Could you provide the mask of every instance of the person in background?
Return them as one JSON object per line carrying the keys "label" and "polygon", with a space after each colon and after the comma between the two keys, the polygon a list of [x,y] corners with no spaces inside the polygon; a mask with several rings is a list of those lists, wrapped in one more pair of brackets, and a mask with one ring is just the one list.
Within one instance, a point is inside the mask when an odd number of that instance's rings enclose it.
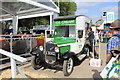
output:
{"label": "person in background", "polygon": [[8,35],[8,32],[5,32],[4,35]]}
{"label": "person in background", "polygon": [[[2,34],[0,32],[0,42],[4,42],[5,41],[5,37],[1,36]],[[0,46],[1,46],[1,45],[0,44]]]}
{"label": "person in background", "polygon": [[107,38],[107,33],[105,31],[103,34],[103,38]]}
{"label": "person in background", "polygon": [[44,39],[44,33],[41,33],[40,38],[40,39]]}
{"label": "person in background", "polygon": [[116,20],[112,23],[110,28],[113,33],[113,36],[109,39],[107,47],[107,52],[106,61],[106,65],[108,63],[113,55],[112,55],[111,51],[114,50],[120,51],[120,19]]}
{"label": "person in background", "polygon": [[28,35],[27,37],[27,32],[24,32],[22,36],[21,35],[22,40],[25,40],[26,37],[26,39],[30,37]]}
{"label": "person in background", "polygon": [[44,45],[44,37],[45,39],[44,33],[41,33],[41,34],[39,38],[38,45]]}
{"label": "person in background", "polygon": [[24,35],[27,35],[27,32],[25,32]]}
{"label": "person in background", "polygon": [[20,30],[17,34],[18,35],[22,35],[23,34]]}
{"label": "person in background", "polygon": [[4,35],[5,38],[10,38],[10,35],[9,37],[8,32],[6,32],[4,33],[5,37]]}
{"label": "person in background", "polygon": [[16,33],[11,34],[14,35],[12,37],[15,41],[16,39],[14,38],[20,38],[16,35],[18,34]]}
{"label": "person in background", "polygon": [[96,30],[95,37],[95,41],[98,45],[99,39],[98,30]]}
{"label": "person in background", "polygon": [[51,36],[53,35],[49,34],[48,33],[47,38],[51,38]]}
{"label": "person in background", "polygon": [[109,34],[109,38],[113,37],[112,36],[112,32],[110,30]]}
{"label": "person in background", "polygon": [[99,38],[100,42],[103,42],[103,32],[101,30],[99,33]]}
{"label": "person in background", "polygon": [[32,37],[37,37],[35,31],[32,35]]}
{"label": "person in background", "polygon": [[13,35],[12,31],[10,34],[11,35]]}

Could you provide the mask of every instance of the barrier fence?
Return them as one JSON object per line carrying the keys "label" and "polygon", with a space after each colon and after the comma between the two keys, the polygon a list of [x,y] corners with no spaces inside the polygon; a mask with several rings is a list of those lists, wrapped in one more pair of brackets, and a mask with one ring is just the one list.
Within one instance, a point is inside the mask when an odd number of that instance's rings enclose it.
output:
{"label": "barrier fence", "polygon": [[24,58],[18,55],[18,54],[22,54],[29,53],[35,48],[41,46],[39,45],[44,45],[44,42],[41,43],[41,41],[40,36],[42,35],[37,34],[39,35],[0,35],[0,54],[4,55],[10,58],[11,66],[12,79],[15,79],[16,77],[16,69],[24,78],[28,79],[28,78],[20,69],[16,64],[16,61],[22,62],[26,62],[29,60],[26,58]]}

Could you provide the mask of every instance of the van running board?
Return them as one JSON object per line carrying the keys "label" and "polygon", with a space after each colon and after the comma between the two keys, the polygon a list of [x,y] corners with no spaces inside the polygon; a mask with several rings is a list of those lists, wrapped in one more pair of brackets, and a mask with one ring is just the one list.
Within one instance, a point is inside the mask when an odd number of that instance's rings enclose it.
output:
{"label": "van running board", "polygon": [[83,55],[79,55],[78,58],[80,60],[84,59],[87,55],[85,54],[81,54]]}

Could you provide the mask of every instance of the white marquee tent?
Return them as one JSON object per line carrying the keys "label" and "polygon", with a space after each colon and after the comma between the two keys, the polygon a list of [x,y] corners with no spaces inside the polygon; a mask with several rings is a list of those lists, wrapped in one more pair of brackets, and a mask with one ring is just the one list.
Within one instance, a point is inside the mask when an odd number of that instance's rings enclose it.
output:
{"label": "white marquee tent", "polygon": [[54,17],[52,17],[55,13],[59,13],[60,11],[59,12],[59,7],[51,0],[1,0],[0,3],[0,21],[12,20],[13,24],[13,32],[16,33],[18,29],[18,19],[28,18],[42,16],[46,16],[50,15],[50,30],[52,26],[52,18]]}

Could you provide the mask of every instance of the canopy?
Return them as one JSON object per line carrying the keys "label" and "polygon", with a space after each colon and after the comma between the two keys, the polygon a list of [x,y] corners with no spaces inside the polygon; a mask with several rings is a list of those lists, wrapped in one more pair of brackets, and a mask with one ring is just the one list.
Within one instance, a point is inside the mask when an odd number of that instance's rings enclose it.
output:
{"label": "canopy", "polygon": [[16,33],[17,33],[18,27],[18,19],[28,18],[42,16],[46,16],[50,15],[50,31],[52,28],[52,20],[53,22],[52,17],[53,19],[52,15],[55,13],[59,13],[60,11],[59,12],[59,7],[51,0],[1,0],[0,3],[0,12],[1,18],[0,16],[0,21],[11,20],[13,20],[13,26],[12,24],[13,28],[13,32]]}
{"label": "canopy", "polygon": [[18,16],[19,19],[26,18],[35,17],[40,16],[49,15],[50,11],[51,12],[59,13],[59,7],[55,5],[55,3],[51,0],[1,0],[0,3],[0,16],[1,14],[0,21],[4,20],[2,21],[7,20],[11,20],[12,18],[12,16]]}

